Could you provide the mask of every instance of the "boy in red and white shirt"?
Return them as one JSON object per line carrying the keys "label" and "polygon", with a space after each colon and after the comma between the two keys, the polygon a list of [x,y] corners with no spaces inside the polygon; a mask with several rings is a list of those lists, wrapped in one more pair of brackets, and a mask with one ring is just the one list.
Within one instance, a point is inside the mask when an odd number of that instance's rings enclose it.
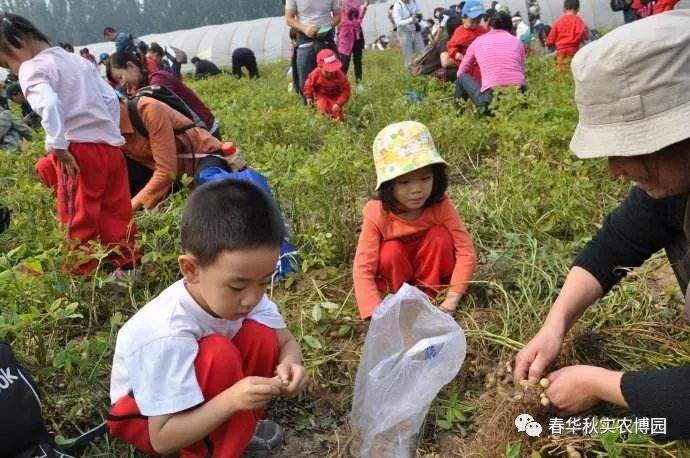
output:
{"label": "boy in red and white shirt", "polygon": [[546,43],[549,47],[556,46],[556,63],[559,70],[564,72],[568,70],[570,62],[582,44],[588,37],[587,27],[583,20],[578,16],[579,6],[579,0],[564,0],[564,15],[555,22],[547,38]]}
{"label": "boy in red and white shirt", "polygon": [[351,91],[349,81],[346,75],[341,70],[342,66],[341,62],[335,52],[329,49],[323,49],[317,55],[317,68],[311,72],[304,86],[304,95],[308,105],[312,105],[315,102],[319,112],[330,117],[335,120],[340,121],[344,120],[343,106],[349,101]]}

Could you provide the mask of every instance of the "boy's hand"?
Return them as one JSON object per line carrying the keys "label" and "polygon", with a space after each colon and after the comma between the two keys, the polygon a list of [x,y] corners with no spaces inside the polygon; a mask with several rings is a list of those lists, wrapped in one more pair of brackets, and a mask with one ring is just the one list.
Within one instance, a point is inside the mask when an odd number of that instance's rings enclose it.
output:
{"label": "boy's hand", "polygon": [[315,104],[314,103],[313,99],[306,99],[306,102],[307,106],[311,107]]}
{"label": "boy's hand", "polygon": [[76,178],[77,175],[80,171],[79,167],[73,155],[69,151],[62,149],[51,149],[50,153],[54,154],[58,159],[63,170],[72,179]]}
{"label": "boy's hand", "polygon": [[304,366],[296,363],[281,363],[276,368],[276,375],[279,383],[282,383],[282,390],[281,395],[288,397],[294,396],[300,393],[306,386],[308,379]]}
{"label": "boy's hand", "polygon": [[232,392],[233,406],[239,411],[246,411],[259,409],[264,407],[275,397],[281,394],[282,385],[279,379],[251,376],[243,379],[233,385],[228,389]]}
{"label": "boy's hand", "polygon": [[341,109],[340,105],[336,104],[333,104],[332,109],[335,112],[339,112]]}

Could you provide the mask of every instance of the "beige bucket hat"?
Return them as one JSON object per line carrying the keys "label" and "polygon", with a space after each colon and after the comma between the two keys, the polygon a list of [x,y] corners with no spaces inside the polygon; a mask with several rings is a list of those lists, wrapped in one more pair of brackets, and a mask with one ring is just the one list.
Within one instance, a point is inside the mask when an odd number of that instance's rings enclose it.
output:
{"label": "beige bucket hat", "polygon": [[651,16],[620,27],[582,48],[575,56],[571,64],[575,83],[575,99],[579,113],[579,122],[570,144],[572,151],[580,158],[619,156],[636,156],[654,153],[667,146],[690,137],[690,10],[678,10]]}

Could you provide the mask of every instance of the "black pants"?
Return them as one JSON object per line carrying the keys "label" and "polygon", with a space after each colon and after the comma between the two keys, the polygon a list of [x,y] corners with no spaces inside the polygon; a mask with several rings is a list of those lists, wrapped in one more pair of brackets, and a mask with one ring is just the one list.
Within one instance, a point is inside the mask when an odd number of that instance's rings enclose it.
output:
{"label": "black pants", "polygon": [[358,83],[362,80],[363,74],[363,63],[362,65],[364,46],[365,48],[365,42],[363,36],[354,43],[351,55],[340,55],[343,71],[346,75],[348,72],[351,59],[353,60],[354,66],[355,78]]}
{"label": "black pants", "polygon": [[130,196],[133,197],[140,192],[153,176],[153,170],[152,170],[138,162],[125,155],[128,172],[128,176]]}
{"label": "black pants", "polygon": [[249,48],[238,48],[233,52],[231,61],[232,69],[232,73],[238,78],[242,78],[244,75],[242,71],[243,67],[247,69],[250,78],[259,78],[259,71],[255,55]]}

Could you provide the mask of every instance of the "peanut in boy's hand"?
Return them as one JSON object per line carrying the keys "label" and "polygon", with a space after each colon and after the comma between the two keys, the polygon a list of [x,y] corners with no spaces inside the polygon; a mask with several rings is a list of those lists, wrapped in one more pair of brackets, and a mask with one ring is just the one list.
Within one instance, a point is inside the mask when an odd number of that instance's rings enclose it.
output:
{"label": "peanut in boy's hand", "polygon": [[282,381],[281,394],[283,396],[290,397],[298,394],[305,388],[308,381],[306,370],[302,365],[295,363],[284,363],[278,365],[276,368],[276,379]]}

